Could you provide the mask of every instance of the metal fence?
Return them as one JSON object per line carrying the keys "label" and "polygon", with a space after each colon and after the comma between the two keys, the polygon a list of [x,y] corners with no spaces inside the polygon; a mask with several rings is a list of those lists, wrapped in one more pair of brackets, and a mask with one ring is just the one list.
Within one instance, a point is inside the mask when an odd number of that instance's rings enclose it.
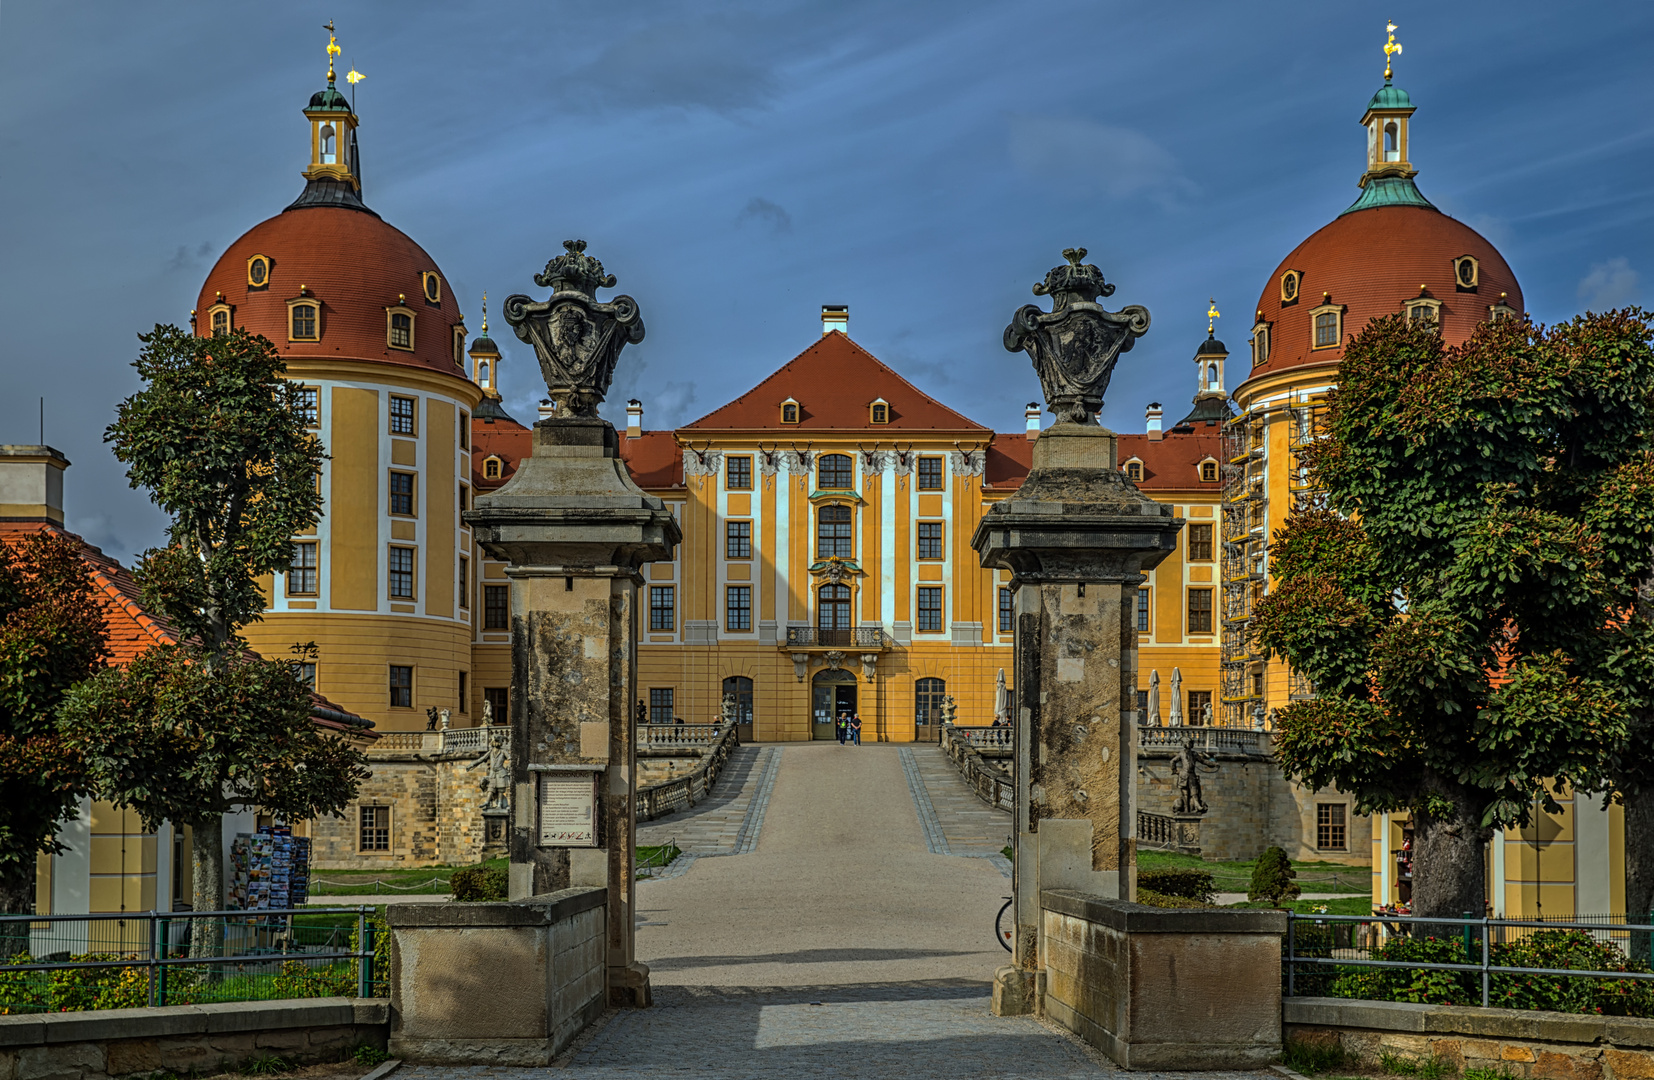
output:
{"label": "metal fence", "polygon": [[[1367,969],[1461,973],[1472,993],[1479,989],[1481,1005],[1488,1006],[1494,982],[1502,977],[1529,979],[1535,976],[1646,982],[1654,979],[1654,971],[1612,970],[1584,967],[1551,967],[1499,963],[1511,956],[1510,946],[1533,943],[1536,935],[1559,931],[1575,931],[1605,948],[1594,953],[1614,963],[1638,963],[1646,969],[1654,959],[1654,912],[1645,923],[1631,923],[1625,915],[1576,916],[1571,918],[1501,919],[1489,917],[1429,917],[1382,914],[1345,916],[1326,914],[1302,915],[1287,911],[1287,931],[1283,944],[1283,972],[1286,995],[1359,996],[1339,992],[1335,977]],[[1463,960],[1392,959],[1399,941],[1440,943],[1441,955],[1461,955]]]}
{"label": "metal fence", "polygon": [[250,911],[174,912],[0,917],[0,1014],[8,1014],[330,996],[386,996],[388,971],[383,963],[388,945],[368,907],[306,908]]}

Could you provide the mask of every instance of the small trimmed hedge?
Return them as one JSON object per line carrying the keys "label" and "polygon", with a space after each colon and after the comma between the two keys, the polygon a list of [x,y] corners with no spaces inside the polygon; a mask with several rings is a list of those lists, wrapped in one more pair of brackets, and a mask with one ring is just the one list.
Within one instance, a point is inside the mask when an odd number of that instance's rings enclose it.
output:
{"label": "small trimmed hedge", "polygon": [[1213,876],[1210,872],[1191,868],[1175,868],[1144,871],[1140,870],[1137,877],[1139,892],[1145,890],[1162,896],[1182,898],[1209,905],[1215,896]]}
{"label": "small trimmed hedge", "polygon": [[1136,902],[1141,905],[1160,908],[1189,909],[1204,909],[1212,906],[1198,900],[1184,897],[1170,896],[1146,889],[1139,885]]}
{"label": "small trimmed hedge", "polygon": [[452,871],[450,878],[450,886],[453,897],[458,901],[505,901],[508,897],[508,872],[506,868],[479,865]]}

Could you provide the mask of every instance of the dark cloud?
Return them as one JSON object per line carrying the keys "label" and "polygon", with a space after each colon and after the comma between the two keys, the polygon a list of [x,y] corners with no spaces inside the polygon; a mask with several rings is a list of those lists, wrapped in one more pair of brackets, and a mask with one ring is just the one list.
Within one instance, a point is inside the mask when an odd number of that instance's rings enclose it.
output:
{"label": "dark cloud", "polygon": [[738,225],[751,221],[760,224],[773,234],[789,233],[792,228],[792,220],[790,214],[781,206],[767,199],[755,196],[748,201],[736,219]]}

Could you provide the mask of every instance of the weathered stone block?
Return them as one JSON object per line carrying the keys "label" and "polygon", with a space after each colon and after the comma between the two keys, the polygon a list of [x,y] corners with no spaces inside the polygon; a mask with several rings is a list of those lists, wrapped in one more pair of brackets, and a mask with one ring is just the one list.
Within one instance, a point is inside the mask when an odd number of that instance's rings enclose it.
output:
{"label": "weathered stone block", "polygon": [[160,1071],[164,1066],[159,1043],[154,1039],[124,1039],[106,1044],[107,1073],[111,1076],[119,1076]]}
{"label": "weathered stone block", "polygon": [[1502,1048],[1500,1056],[1501,1060],[1509,1062],[1532,1063],[1536,1061],[1535,1052],[1530,1048],[1523,1046],[1515,1046],[1507,1045]]}
{"label": "weathered stone block", "polygon": [[1609,1048],[1605,1048],[1603,1055],[1605,1065],[1613,1080],[1651,1080],[1654,1076],[1654,1058],[1647,1053]]}
{"label": "weathered stone block", "polygon": [[79,1080],[89,1074],[104,1074],[108,1063],[101,1044],[81,1042],[22,1048],[17,1055],[17,1080]]}
{"label": "weathered stone block", "polygon": [[0,1049],[0,1080],[17,1080],[18,1052],[13,1049]]}

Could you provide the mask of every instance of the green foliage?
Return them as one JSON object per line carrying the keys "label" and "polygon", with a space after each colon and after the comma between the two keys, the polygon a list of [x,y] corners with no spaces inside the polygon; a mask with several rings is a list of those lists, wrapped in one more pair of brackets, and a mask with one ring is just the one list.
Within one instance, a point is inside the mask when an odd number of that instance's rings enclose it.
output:
{"label": "green foliage", "polygon": [[293,1066],[285,1060],[276,1055],[253,1058],[242,1065],[239,1071],[248,1075],[272,1075],[292,1071]]}
{"label": "green foliage", "polygon": [[[367,918],[367,924],[373,945],[373,952],[367,996],[388,998],[390,994],[390,952],[392,936],[388,923],[382,914]],[[361,951],[360,932],[354,928],[350,932],[349,947],[351,952]],[[356,996],[358,988],[355,963],[351,963],[351,987],[343,996]]]}
{"label": "green foliage", "polygon": [[369,1044],[363,1044],[356,1047],[350,1056],[359,1065],[372,1068],[390,1059],[388,1053]]}
{"label": "green foliage", "polygon": [[1140,886],[1137,891],[1136,903],[1149,907],[1180,909],[1204,909],[1212,906],[1203,901],[1186,897],[1168,895]]}
{"label": "green foliage", "polygon": [[[1329,996],[1430,1004],[1473,1004],[1480,1004],[1479,978],[1469,973],[1426,969],[1350,967],[1342,969],[1328,992]],[[1434,963],[1479,963],[1479,943],[1475,943],[1478,955],[1473,960],[1468,957],[1461,938],[1421,938],[1393,936],[1371,954],[1370,959],[1387,961]]]}
{"label": "green foliage", "polygon": [[1283,849],[1277,846],[1271,846],[1262,853],[1256,863],[1248,890],[1248,900],[1265,901],[1278,906],[1283,900],[1296,899],[1302,890],[1293,880],[1297,875]]}
{"label": "green foliage", "polygon": [[196,652],[185,646],[159,646],[148,651],[123,668],[108,668],[74,688],[62,706],[62,740],[84,759],[100,797],[137,812],[150,831],[166,820],[191,824],[244,807],[256,806],[287,820],[302,820],[341,811],[368,775],[363,752],[311,722],[310,692],[295,678],[291,665],[238,653],[211,670]]}
{"label": "green foliage", "polygon": [[1438,333],[1395,316],[1372,321],[1347,347],[1325,435],[1303,450],[1326,508],[1295,515],[1272,544],[1273,587],[1252,622],[1257,644],[1314,681],[1319,697],[1286,706],[1278,715],[1275,751],[1286,772],[1314,789],[1335,786],[1356,796],[1360,811],[1412,811],[1416,835],[1415,912],[1450,916],[1480,905],[1480,842],[1495,828],[1526,823],[1536,804],[1553,809],[1557,785],[1586,791],[1654,783],[1648,745],[1654,726],[1654,360],[1645,313],[1631,309],[1546,328],[1516,320],[1482,326],[1463,344],[1448,349]]}
{"label": "green foliage", "polygon": [[1305,1075],[1320,1075],[1345,1066],[1350,1061],[1340,1042],[1302,1039],[1287,1039],[1283,1047],[1282,1064],[1288,1068]]}
{"label": "green foliage", "polygon": [[106,655],[106,627],[93,582],[76,541],[49,533],[36,533],[13,543],[0,542],[0,911],[25,912],[36,853],[61,850],[55,838],[58,823],[71,817],[88,786],[81,758],[65,747],[55,728],[55,712],[66,690],[101,667]]}
{"label": "green foliage", "polygon": [[[1646,980],[1569,978],[1558,976],[1525,976],[1504,974],[1492,978],[1489,999],[1491,1005],[1523,1009],[1626,1016],[1654,1017],[1654,986]],[[1494,947],[1494,962],[1503,966],[1626,972],[1648,972],[1648,964],[1629,960],[1619,949],[1581,930],[1545,930],[1514,943]]]}
{"label": "green foliage", "polygon": [[1210,905],[1214,896],[1213,875],[1207,871],[1195,869],[1163,869],[1159,870],[1139,870],[1137,877],[1139,891],[1146,890],[1166,896],[1186,898]]}
{"label": "green foliage", "polygon": [[302,961],[292,960],[283,963],[271,982],[270,996],[274,998],[353,997],[357,995],[358,983],[354,962],[337,962],[322,966],[313,966]]}
{"label": "green foliage", "polygon": [[450,879],[450,888],[455,899],[461,901],[502,901],[508,898],[508,873],[506,868],[484,864],[454,871]]}
{"label": "green foliage", "polygon": [[291,537],[314,526],[323,507],[316,479],[326,456],[318,439],[305,427],[300,387],[284,378],[285,366],[272,342],[239,329],[221,337],[197,337],[174,326],[157,325],[151,334],[138,335],[144,347],[134,365],[146,387],[121,403],[106,434],[133,487],[146,487],[157,506],[171,517],[167,548],[146,552],[137,571],[148,605],[167,616],[186,638],[196,638],[214,660],[225,653],[241,626],[261,618],[265,602],[257,578],[286,568],[291,558]]}
{"label": "green foliage", "polygon": [[1513,1080],[1515,1075],[1509,1067],[1502,1066],[1497,1068],[1487,1067],[1477,1067],[1467,1068],[1462,1075],[1462,1080]]}

